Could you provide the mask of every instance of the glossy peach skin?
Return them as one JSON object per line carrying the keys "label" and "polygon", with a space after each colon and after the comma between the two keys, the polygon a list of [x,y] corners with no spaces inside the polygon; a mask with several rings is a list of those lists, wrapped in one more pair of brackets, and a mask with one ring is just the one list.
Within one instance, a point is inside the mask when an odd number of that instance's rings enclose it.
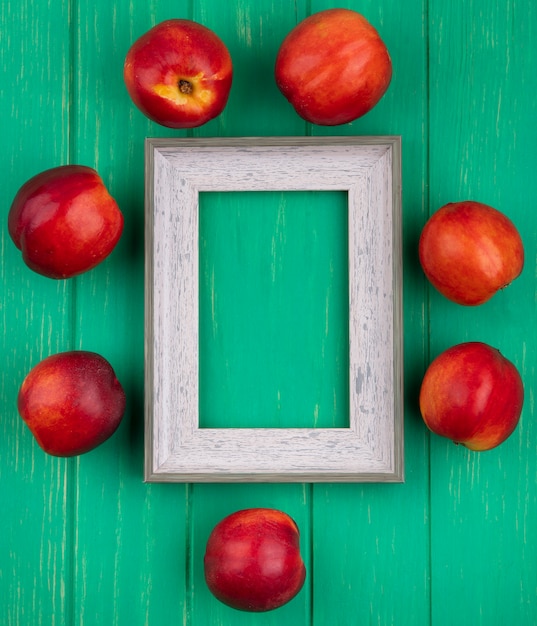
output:
{"label": "glossy peach skin", "polygon": [[15,196],[8,215],[8,229],[13,242],[22,252],[24,262],[35,272],[54,279],[66,279],[90,270],[104,260],[112,251],[121,237],[124,220],[116,202],[109,193],[97,172],[92,168],[80,165],[66,165],[49,169],[34,176],[23,185]]}
{"label": "glossy peach skin", "polygon": [[318,12],[303,20],[284,38],[277,55],[275,65],[275,80],[280,90],[301,117],[314,124],[330,126],[348,123],[364,115],[375,106],[387,90],[392,78],[392,64],[387,48],[375,28],[361,14],[348,9],[336,8]]}
{"label": "glossy peach skin", "polygon": [[419,259],[425,274],[436,289],[450,300],[459,304],[471,306],[482,304],[487,301],[499,290],[504,288],[521,274],[524,264],[524,249],[521,237],[511,220],[497,209],[476,201],[462,201],[447,204],[434,213],[423,228],[419,243]]}
{"label": "glossy peach skin", "polygon": [[422,381],[419,400],[421,414],[425,423],[431,431],[476,451],[489,450],[499,445],[511,435],[519,422],[524,400],[523,383],[516,367],[495,348],[480,342],[469,342],[454,346],[440,354],[429,366]]}
{"label": "glossy peach skin", "polygon": [[135,105],[150,119],[164,126],[172,128],[191,128],[199,126],[218,116],[224,109],[227,103],[232,83],[233,70],[231,57],[225,45],[215,33],[201,24],[185,19],[171,19],[158,24],[136,40],[127,53],[124,65],[124,81],[128,92]]}
{"label": "glossy peach skin", "polygon": [[214,527],[207,542],[204,560],[205,578],[209,589],[220,601],[238,610],[261,612],[275,609],[282,606],[296,596],[304,584],[306,573],[299,547],[299,531],[295,522],[285,513],[274,509],[254,508],[235,512],[222,520]]}
{"label": "glossy peach skin", "polygon": [[95,448],[109,438],[117,429],[122,419],[126,403],[125,393],[110,364],[100,354],[84,351],[69,351],[49,356],[33,367],[23,381],[18,394],[18,411],[42,449],[50,455],[66,457],[83,454]]}

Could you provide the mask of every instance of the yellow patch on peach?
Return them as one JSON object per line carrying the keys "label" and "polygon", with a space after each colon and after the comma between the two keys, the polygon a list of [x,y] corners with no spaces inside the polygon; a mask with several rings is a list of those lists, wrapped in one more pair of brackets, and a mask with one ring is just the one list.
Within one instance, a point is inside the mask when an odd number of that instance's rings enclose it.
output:
{"label": "yellow patch on peach", "polygon": [[[184,106],[188,103],[192,104],[192,100],[205,104],[209,104],[216,98],[209,89],[206,89],[201,86],[203,77],[202,73],[192,77],[186,78],[179,76],[175,77],[172,81],[155,85],[153,89],[156,94],[173,102],[180,106]],[[192,85],[192,89],[191,93],[182,93],[178,85],[181,80],[186,80]]]}

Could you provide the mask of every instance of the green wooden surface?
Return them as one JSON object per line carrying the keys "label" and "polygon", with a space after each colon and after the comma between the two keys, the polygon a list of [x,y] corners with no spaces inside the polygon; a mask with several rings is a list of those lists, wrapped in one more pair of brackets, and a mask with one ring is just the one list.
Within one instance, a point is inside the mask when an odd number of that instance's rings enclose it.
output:
{"label": "green wooden surface", "polygon": [[[388,0],[344,2],[265,0],[194,0],[137,3],[120,0],[72,0],[61,3],[7,0],[0,6],[0,100],[3,142],[1,153],[3,224],[0,230],[2,350],[0,432],[0,624],[8,626],[272,625],[533,626],[537,623],[537,431],[534,415],[537,220],[535,216],[537,7],[531,0]],[[143,483],[143,143],[146,136],[249,136],[254,135],[399,134],[403,143],[405,414],[406,484],[373,485],[180,485]],[[287,194],[208,200],[202,228],[201,312],[203,409],[210,425],[256,424],[285,426],[289,419],[345,424],[344,339],[344,244],[339,194],[325,202]],[[388,93],[374,110],[355,123],[333,128],[313,127],[299,118],[277,90],[271,71],[283,36],[307,14],[339,4],[361,11],[381,32],[393,57],[394,77]],[[111,257],[90,273],[69,281],[54,282],[27,270],[7,233],[7,212],[18,187],[35,172],[71,161],[96,167],[125,213],[125,234]],[[190,17],[215,30],[229,46],[236,76],[228,105],[221,117],[193,131],[171,131],[146,120],[131,104],[122,81],[123,59],[132,41],[157,22],[172,17]],[[427,433],[417,410],[417,394],[425,366],[442,349],[469,338],[493,343],[520,368],[526,387],[526,402],[519,428],[505,444],[487,453],[473,453]],[[72,348],[94,349],[110,360],[128,395],[125,422],[107,443],[78,459],[56,459],[42,453],[16,412],[17,389],[29,368],[48,354]],[[308,575],[304,590],[284,608],[260,615],[234,611],[213,598],[203,582],[203,551],[210,530],[223,515],[249,506],[270,506],[288,511],[299,523]],[[466,309],[448,302],[427,285],[417,261],[417,239],[427,216],[445,202],[470,198],[489,203],[508,214],[520,229],[526,249],[526,269],[515,283],[482,307]],[[228,300],[245,284],[237,298],[263,324],[249,321],[242,334]]]}
{"label": "green wooden surface", "polygon": [[345,192],[309,192],[200,193],[200,426],[213,428],[282,427],[314,428],[349,427],[348,293],[347,196]]}

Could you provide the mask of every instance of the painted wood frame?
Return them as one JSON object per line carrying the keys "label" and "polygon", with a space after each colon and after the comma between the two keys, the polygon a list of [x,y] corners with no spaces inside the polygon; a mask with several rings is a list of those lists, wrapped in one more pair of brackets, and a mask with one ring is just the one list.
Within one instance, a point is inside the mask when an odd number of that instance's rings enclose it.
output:
{"label": "painted wood frame", "polygon": [[[404,471],[403,440],[402,269],[401,213],[401,139],[396,136],[369,137],[293,137],[185,139],[146,139],[145,431],[145,481],[156,482],[402,482]],[[347,191],[348,203],[349,295],[349,369],[350,411],[348,428],[200,428],[198,417],[198,290],[198,217],[200,192],[269,191]]]}

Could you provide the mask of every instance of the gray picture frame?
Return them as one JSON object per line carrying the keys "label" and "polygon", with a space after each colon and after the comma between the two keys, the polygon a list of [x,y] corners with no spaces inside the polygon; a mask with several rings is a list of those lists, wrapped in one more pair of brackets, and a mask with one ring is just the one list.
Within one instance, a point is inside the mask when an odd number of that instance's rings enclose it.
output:
{"label": "gray picture frame", "polygon": [[[401,138],[397,136],[345,137],[192,138],[146,139],[145,318],[145,481],[152,482],[399,482],[404,481],[401,182]],[[349,428],[200,428],[198,417],[199,384],[198,379],[198,230],[199,192],[250,191],[345,190],[348,197],[349,303],[349,372],[350,407]]]}

